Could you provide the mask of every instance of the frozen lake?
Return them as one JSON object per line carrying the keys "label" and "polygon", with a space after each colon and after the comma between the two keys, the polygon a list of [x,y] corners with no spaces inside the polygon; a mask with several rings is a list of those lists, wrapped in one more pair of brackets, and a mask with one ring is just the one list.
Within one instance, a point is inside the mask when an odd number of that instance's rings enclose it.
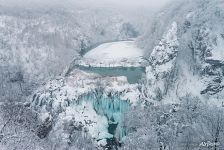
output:
{"label": "frozen lake", "polygon": [[119,42],[114,42],[106,43],[102,44],[95,48],[94,48],[86,53],[84,55],[81,59],[77,60],[76,64],[79,65],[89,67],[142,67],[143,65],[144,60],[142,59],[144,55],[144,50],[138,48],[135,41],[117,41]]}
{"label": "frozen lake", "polygon": [[119,42],[114,42],[106,43],[102,44],[86,53],[84,56],[85,59],[94,59],[99,61],[103,63],[104,62],[106,63],[112,61],[116,61],[126,59],[136,59],[143,56],[143,50],[137,47],[135,41],[117,41]]}
{"label": "frozen lake", "polygon": [[76,64],[80,70],[86,71],[87,72],[91,72],[99,74],[103,76],[109,76],[113,77],[119,76],[123,76],[127,77],[128,82],[131,84],[137,83],[142,77],[142,73],[143,75],[145,73],[145,69],[142,64],[143,60],[142,58],[144,54],[142,49],[138,48],[136,45],[135,41],[117,41],[119,42],[114,42],[106,43],[102,44],[95,48],[94,48],[86,53],[81,60],[77,61]]}

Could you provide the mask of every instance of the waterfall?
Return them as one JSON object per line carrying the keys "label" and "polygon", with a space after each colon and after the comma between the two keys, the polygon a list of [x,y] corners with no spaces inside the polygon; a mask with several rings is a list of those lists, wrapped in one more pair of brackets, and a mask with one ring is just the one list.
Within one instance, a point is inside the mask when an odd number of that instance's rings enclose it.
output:
{"label": "waterfall", "polygon": [[128,109],[130,105],[130,102],[127,100],[123,100],[116,94],[111,94],[107,95],[102,92],[97,92],[95,93],[90,93],[80,98],[79,101],[86,101],[91,103],[93,107],[97,114],[104,116],[108,119],[108,133],[112,134],[114,138],[119,141],[122,141],[126,134],[126,132],[125,128],[121,126],[122,118],[123,120],[123,115]]}

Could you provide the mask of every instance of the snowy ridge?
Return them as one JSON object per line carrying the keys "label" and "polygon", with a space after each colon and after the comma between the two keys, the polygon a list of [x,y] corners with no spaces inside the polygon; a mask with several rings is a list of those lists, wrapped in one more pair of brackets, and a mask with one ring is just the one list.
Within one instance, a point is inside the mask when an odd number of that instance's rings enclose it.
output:
{"label": "snowy ridge", "polygon": [[[220,0],[209,1],[197,0],[196,1],[190,0],[189,3],[185,1],[178,2],[162,11],[158,16],[149,32],[143,37],[147,38],[141,43],[142,45],[147,44],[147,41],[152,40],[152,43],[157,43],[157,40],[163,33],[162,39],[170,39],[169,41],[165,42],[160,41],[157,47],[150,53],[150,57],[152,65],[147,68],[147,79],[150,79],[148,85],[152,86],[157,88],[152,90],[152,89],[148,87],[149,97],[154,97],[154,99],[166,99],[163,101],[167,102],[173,99],[174,103],[178,101],[180,98],[189,93],[202,99],[206,99],[206,102],[211,100],[213,104],[222,105],[222,100],[224,95],[223,91],[224,87],[223,76],[223,68],[224,64],[223,61],[224,57],[223,50],[224,40],[223,36],[224,31],[222,26],[224,13],[223,12],[223,2]],[[170,31],[177,34],[164,34],[167,29],[167,23],[171,25],[174,20],[178,24],[178,28],[169,29]],[[168,45],[173,45],[174,47],[170,49]],[[173,51],[173,48],[177,50],[178,48],[178,53]],[[144,47],[151,47],[153,44]],[[174,42],[178,40],[178,44]],[[170,92],[166,91],[170,88]],[[215,103],[215,98],[217,103]]]}
{"label": "snowy ridge", "polygon": [[[42,9],[20,9],[16,7],[12,9],[5,6],[0,6],[0,73],[4,87],[0,92],[0,98],[4,99],[11,94],[3,95],[8,92],[3,90],[8,89],[12,90],[8,93],[18,90],[19,92],[14,99],[19,100],[24,99],[20,97],[25,94],[27,96],[31,94],[34,89],[38,87],[42,83],[62,73],[65,67],[69,65],[73,60],[79,58],[82,53],[87,49],[93,45],[107,41],[122,40],[126,40],[132,37],[125,31],[132,25],[128,20],[127,16],[120,15],[120,13],[114,10],[101,9],[95,8],[87,9],[77,6],[77,9],[67,8],[54,8],[50,11],[44,8]],[[15,83],[8,82],[13,75],[14,79],[19,74],[21,75],[23,80],[23,87],[21,93],[18,89],[17,82]],[[11,89],[11,84],[13,84]]]}
{"label": "snowy ridge", "polygon": [[170,61],[172,59],[177,56],[177,47],[179,43],[178,44],[177,35],[177,24],[175,21],[172,25],[172,26],[167,33],[167,34],[164,35],[162,39],[159,43],[159,45],[154,48],[152,53],[151,54],[151,61],[153,66],[157,65],[161,65],[165,63]]}
{"label": "snowy ridge", "polygon": [[148,92],[148,97],[151,99],[161,100],[162,98],[166,93],[168,88],[166,84],[168,83],[169,76],[171,76],[174,68],[175,66],[178,49],[178,45],[179,45],[177,38],[177,26],[176,22],[174,22],[171,27],[166,34],[164,34],[163,38],[159,43],[159,45],[154,48],[152,53],[150,57],[151,65],[146,68],[146,77],[147,81],[146,85],[146,89]]}

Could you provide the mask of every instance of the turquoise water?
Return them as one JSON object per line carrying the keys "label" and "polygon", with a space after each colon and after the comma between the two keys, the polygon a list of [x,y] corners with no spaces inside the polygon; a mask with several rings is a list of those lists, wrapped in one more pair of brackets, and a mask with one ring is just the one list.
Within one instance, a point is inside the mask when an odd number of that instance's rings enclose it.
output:
{"label": "turquoise water", "polygon": [[109,76],[113,77],[120,76],[126,76],[129,83],[132,84],[138,83],[138,82],[142,77],[142,76],[145,72],[145,68],[143,67],[110,67],[112,68],[106,67],[90,67],[78,66],[79,69],[87,72],[91,72],[99,74],[103,76]]}
{"label": "turquoise water", "polygon": [[106,116],[108,120],[108,125],[109,125],[108,129],[108,133],[112,134],[118,141],[122,141],[122,140],[126,135],[126,130],[123,126],[122,128],[121,121],[122,123],[124,113],[129,109],[130,103],[128,100],[123,100],[119,98],[120,97],[115,94],[116,95],[106,95],[100,92],[93,93],[91,93],[84,96],[79,99],[79,102],[83,101],[87,101],[92,103],[93,107],[97,114],[104,116]]}

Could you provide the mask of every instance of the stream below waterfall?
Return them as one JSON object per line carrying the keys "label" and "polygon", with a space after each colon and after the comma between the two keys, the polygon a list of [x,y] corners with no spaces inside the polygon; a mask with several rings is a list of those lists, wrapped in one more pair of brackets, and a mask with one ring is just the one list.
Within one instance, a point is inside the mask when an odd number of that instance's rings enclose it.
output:
{"label": "stream below waterfall", "polygon": [[97,91],[99,92],[94,93],[90,93],[84,96],[80,97],[79,102],[80,103],[83,101],[91,103],[93,107],[97,114],[101,115],[106,117],[108,121],[108,133],[111,134],[111,137],[106,139],[107,141],[106,149],[112,149],[117,147],[120,146],[121,143],[123,139],[126,135],[126,129],[122,124],[124,112],[128,111],[130,105],[130,101],[126,100],[122,100],[117,94],[113,95],[105,95],[104,93]]}

